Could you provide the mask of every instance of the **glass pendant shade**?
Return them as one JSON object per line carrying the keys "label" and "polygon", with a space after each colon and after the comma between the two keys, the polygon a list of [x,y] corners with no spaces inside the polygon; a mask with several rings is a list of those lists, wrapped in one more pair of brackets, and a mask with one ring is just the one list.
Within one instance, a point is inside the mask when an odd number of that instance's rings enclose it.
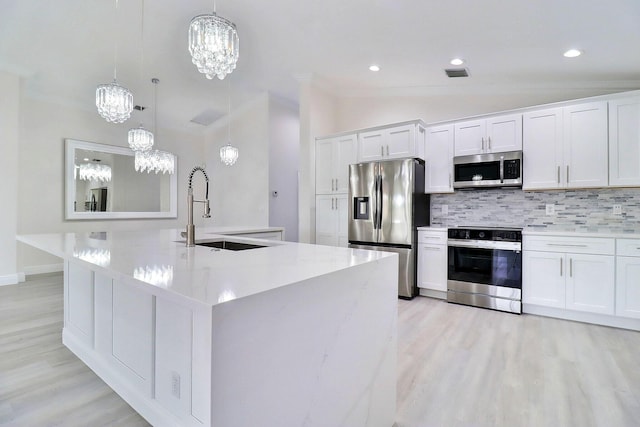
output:
{"label": "glass pendant shade", "polygon": [[111,181],[112,175],[112,171],[110,166],[93,163],[84,163],[79,165],[79,177],[81,180],[94,181],[98,181],[107,182]]}
{"label": "glass pendant shade", "polygon": [[148,151],[136,151],[134,163],[136,171],[149,173],[153,172],[158,173],[164,173],[173,174],[175,171],[175,156],[171,153],[158,150],[150,150]]}
{"label": "glass pendant shade", "polygon": [[133,151],[147,151],[151,149],[154,143],[154,137],[153,133],[146,129],[141,125],[137,128],[133,128],[128,131],[128,143],[130,147]]}
{"label": "glass pendant shade", "polygon": [[235,164],[239,156],[239,152],[237,148],[232,146],[228,143],[220,149],[220,156],[221,162],[228,166]]}
{"label": "glass pendant shade", "polygon": [[192,57],[192,61],[201,73],[205,74],[209,80],[216,76],[221,80],[235,69],[239,54],[239,40],[235,24],[228,20],[219,16],[214,13],[196,16],[192,19],[189,29],[189,51]]}
{"label": "glass pendant shade", "polygon": [[122,123],[130,117],[133,109],[133,94],[126,88],[117,84],[115,78],[112,83],[99,85],[96,90],[96,106],[101,117],[112,123]]}

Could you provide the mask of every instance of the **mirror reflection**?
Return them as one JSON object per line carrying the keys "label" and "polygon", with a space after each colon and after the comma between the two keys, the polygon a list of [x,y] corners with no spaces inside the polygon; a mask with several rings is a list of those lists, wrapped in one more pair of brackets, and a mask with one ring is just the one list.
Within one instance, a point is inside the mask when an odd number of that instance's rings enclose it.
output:
{"label": "mirror reflection", "polygon": [[134,152],[127,148],[111,146],[82,141],[67,140],[67,219],[87,219],[176,217],[176,174],[136,172]]}

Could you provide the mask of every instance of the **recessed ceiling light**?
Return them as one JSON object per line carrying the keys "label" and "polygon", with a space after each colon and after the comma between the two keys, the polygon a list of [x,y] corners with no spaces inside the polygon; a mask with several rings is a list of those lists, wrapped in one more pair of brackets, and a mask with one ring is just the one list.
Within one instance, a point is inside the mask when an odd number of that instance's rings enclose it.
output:
{"label": "recessed ceiling light", "polygon": [[564,53],[563,55],[568,58],[574,58],[580,56],[582,53],[583,52],[577,49],[570,49],[565,52]]}
{"label": "recessed ceiling light", "polygon": [[455,58],[451,60],[450,63],[452,65],[458,66],[464,64],[465,61],[463,59],[459,58]]}
{"label": "recessed ceiling light", "polygon": [[376,72],[380,70],[380,67],[377,65],[370,65],[369,68],[370,71],[372,71]]}

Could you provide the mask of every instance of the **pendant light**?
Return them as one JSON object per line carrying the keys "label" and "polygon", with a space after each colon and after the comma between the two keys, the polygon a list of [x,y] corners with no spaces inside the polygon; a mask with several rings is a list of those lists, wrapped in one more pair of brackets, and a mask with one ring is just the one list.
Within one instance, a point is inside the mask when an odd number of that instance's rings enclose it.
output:
{"label": "pendant light", "polygon": [[[156,173],[171,174],[175,173],[175,155],[169,152],[158,150],[148,150],[146,151],[135,151],[134,164],[135,170],[139,172]],[[154,96],[154,134],[157,135],[157,86],[160,80],[156,78],[152,78],[151,82],[155,85]]]}
{"label": "pendant light", "polygon": [[239,54],[239,40],[235,24],[228,20],[216,14],[216,4],[214,0],[213,9],[213,14],[198,15],[192,19],[189,28],[189,51],[192,57],[192,61],[197,67],[199,72],[204,74],[209,80],[216,76],[221,80],[235,69]]}
{"label": "pendant light", "polygon": [[[115,38],[114,61],[114,78],[112,83],[98,85],[96,92],[96,106],[101,117],[112,123],[122,123],[129,118],[133,109],[133,94],[126,88],[117,84],[117,38]],[[117,20],[118,0],[115,0],[115,7],[116,13],[115,24],[117,24]],[[118,34],[115,30],[113,34]]]}
{"label": "pendant light", "polygon": [[[128,131],[128,144],[133,151],[147,151],[152,148],[154,141],[154,134],[148,130],[144,128],[141,122],[138,128],[133,128]],[[144,57],[144,0],[141,0],[141,34],[140,41],[141,45],[140,76],[140,81],[143,81]],[[154,90],[154,98],[157,96]]]}
{"label": "pendant light", "polygon": [[230,81],[228,87],[228,114],[227,118],[228,122],[228,140],[227,144],[220,149],[220,158],[221,162],[227,166],[231,166],[235,164],[238,159],[239,154],[238,148],[232,146],[231,143],[230,133],[231,119],[231,103],[230,99],[231,95]]}

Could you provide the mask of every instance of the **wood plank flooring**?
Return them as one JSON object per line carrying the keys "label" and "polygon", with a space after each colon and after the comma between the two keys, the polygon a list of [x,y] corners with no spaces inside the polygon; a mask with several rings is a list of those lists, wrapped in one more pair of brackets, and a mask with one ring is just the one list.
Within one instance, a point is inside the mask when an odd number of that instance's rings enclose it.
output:
{"label": "wood plank flooring", "polygon": [[[452,304],[420,297],[410,301],[399,300],[398,414],[396,427],[465,426],[625,426],[640,426],[640,333],[527,315],[520,316]],[[0,427],[71,426],[144,426],[148,424],[61,343],[62,315],[62,275],[33,276],[21,285],[0,287]]]}

